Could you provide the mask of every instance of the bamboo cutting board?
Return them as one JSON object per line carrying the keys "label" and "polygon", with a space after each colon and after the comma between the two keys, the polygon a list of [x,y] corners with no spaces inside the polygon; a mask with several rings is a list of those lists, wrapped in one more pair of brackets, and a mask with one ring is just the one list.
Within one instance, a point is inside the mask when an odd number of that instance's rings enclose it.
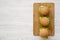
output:
{"label": "bamboo cutting board", "polygon": [[50,22],[48,29],[49,29],[49,36],[53,36],[55,31],[54,30],[54,3],[34,3],[33,8],[33,33],[35,36],[39,36],[39,28],[41,27],[39,23],[39,15],[40,17],[39,12],[39,8],[42,4],[46,4],[50,5],[50,11],[49,18],[51,19]]}

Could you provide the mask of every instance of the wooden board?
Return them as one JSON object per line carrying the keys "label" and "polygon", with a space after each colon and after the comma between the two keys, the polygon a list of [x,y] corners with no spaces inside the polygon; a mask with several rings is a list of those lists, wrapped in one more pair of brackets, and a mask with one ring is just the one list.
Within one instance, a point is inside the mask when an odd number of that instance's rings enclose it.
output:
{"label": "wooden board", "polygon": [[39,10],[38,10],[41,5],[42,4],[50,4],[51,8],[50,7],[50,12],[49,16],[51,20],[49,21],[51,21],[49,25],[49,36],[53,36],[55,31],[54,30],[54,3],[38,3],[34,3],[33,8],[33,33],[35,36],[39,36],[39,27],[40,29],[39,22],[39,18],[40,14],[39,16]]}

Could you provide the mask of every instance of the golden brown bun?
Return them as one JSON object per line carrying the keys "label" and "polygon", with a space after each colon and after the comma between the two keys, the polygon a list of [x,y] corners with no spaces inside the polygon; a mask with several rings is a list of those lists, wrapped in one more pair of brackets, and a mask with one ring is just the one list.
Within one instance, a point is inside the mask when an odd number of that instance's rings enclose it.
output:
{"label": "golden brown bun", "polygon": [[49,18],[45,17],[40,17],[40,24],[43,26],[47,26],[49,23]]}
{"label": "golden brown bun", "polygon": [[44,29],[40,29],[40,34],[39,32],[40,37],[48,37],[48,29],[42,28]]}
{"label": "golden brown bun", "polygon": [[40,14],[45,15],[49,14],[49,7],[45,6],[40,6],[39,9]]}

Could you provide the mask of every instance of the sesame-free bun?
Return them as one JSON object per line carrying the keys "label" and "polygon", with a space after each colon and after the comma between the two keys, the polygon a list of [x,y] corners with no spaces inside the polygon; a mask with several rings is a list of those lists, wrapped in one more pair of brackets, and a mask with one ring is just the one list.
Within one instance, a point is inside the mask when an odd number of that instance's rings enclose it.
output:
{"label": "sesame-free bun", "polygon": [[49,7],[45,6],[40,6],[39,9],[40,14],[45,15],[49,14]]}
{"label": "sesame-free bun", "polygon": [[48,29],[44,28],[43,28],[41,29],[40,30],[39,36],[40,35],[42,37],[48,37],[49,32]]}
{"label": "sesame-free bun", "polygon": [[47,26],[49,23],[49,18],[45,17],[41,17],[39,18],[40,20],[40,24],[43,26]]}

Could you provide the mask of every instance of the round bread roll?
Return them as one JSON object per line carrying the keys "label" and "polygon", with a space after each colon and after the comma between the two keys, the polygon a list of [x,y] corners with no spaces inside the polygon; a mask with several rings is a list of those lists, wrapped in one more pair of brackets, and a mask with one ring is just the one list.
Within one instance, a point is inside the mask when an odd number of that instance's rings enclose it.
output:
{"label": "round bread roll", "polygon": [[47,26],[49,23],[49,18],[45,17],[40,17],[40,24],[43,26]]}
{"label": "round bread roll", "polygon": [[45,6],[40,6],[39,9],[40,14],[45,15],[49,14],[49,7]]}
{"label": "round bread roll", "polygon": [[43,28],[41,29],[40,30],[40,34],[39,32],[40,37],[48,37],[48,33],[49,35],[48,30],[47,28]]}

